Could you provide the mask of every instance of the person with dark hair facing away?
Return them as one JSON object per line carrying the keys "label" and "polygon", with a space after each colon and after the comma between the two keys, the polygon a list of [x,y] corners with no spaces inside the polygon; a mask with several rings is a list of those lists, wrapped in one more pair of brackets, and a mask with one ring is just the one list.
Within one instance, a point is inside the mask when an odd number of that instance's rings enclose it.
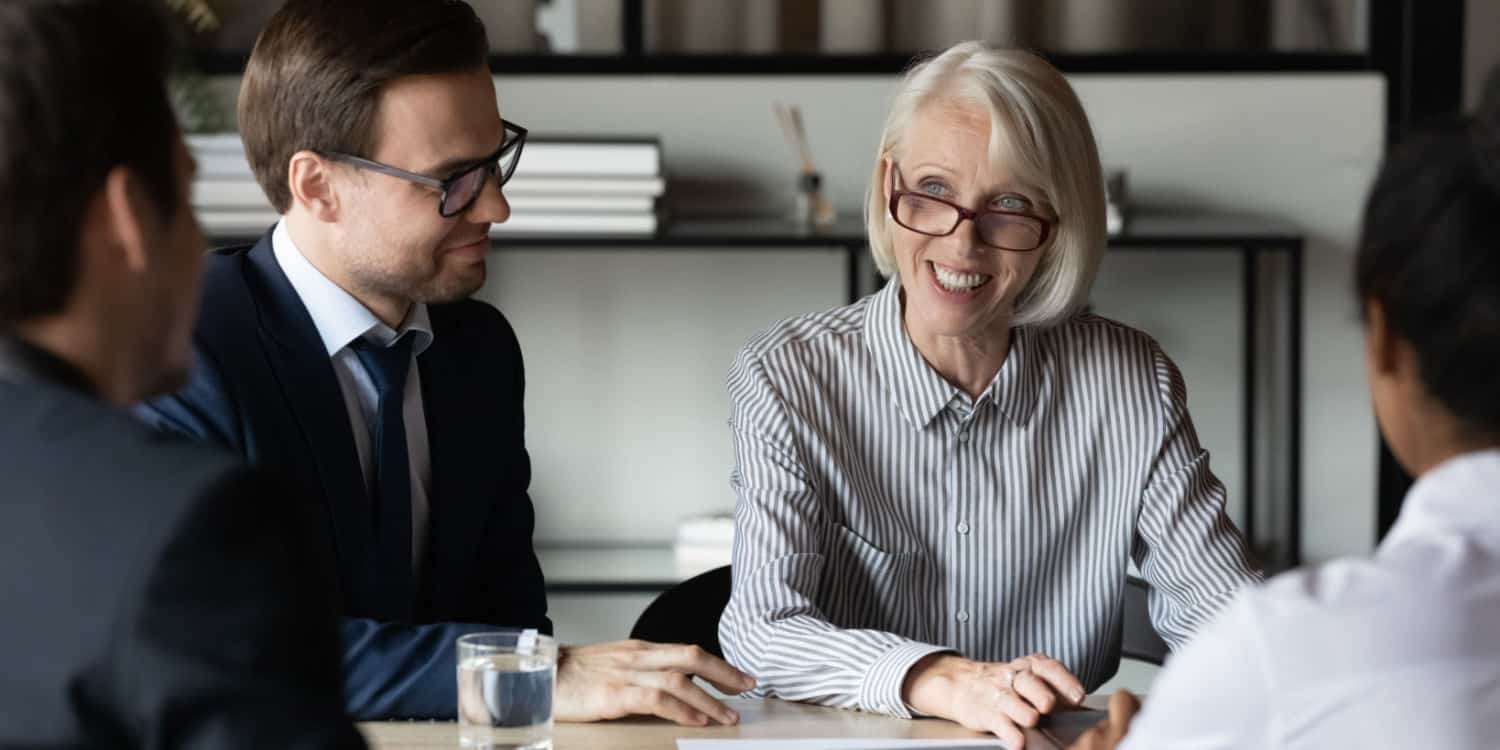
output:
{"label": "person with dark hair facing away", "polygon": [[1492,107],[1477,115],[1432,127],[1395,149],[1384,165],[1367,203],[1356,265],[1356,290],[1364,321],[1369,382],[1377,423],[1397,459],[1415,478],[1397,522],[1371,558],[1342,560],[1283,575],[1242,597],[1169,664],[1155,683],[1143,714],[1132,720],[1134,701],[1127,693],[1114,696],[1112,719],[1076,745],[1080,748],[1122,747],[1161,750],[1180,748],[1500,748],[1500,493],[1500,161],[1500,124]]}
{"label": "person with dark hair facing away", "polygon": [[[511,214],[502,187],[522,155],[526,128],[502,118],[487,63],[488,35],[470,6],[458,0],[288,0],[263,28],[248,62],[239,97],[239,124],[251,168],[281,220],[256,245],[222,250],[208,258],[202,316],[195,335],[197,365],[186,388],[139,410],[155,426],[221,445],[294,478],[316,517],[311,529],[337,557],[337,600],[341,609],[347,711],[359,719],[456,715],[455,639],[504,625],[550,631],[543,580],[532,544],[534,513],[528,490],[531,469],[523,437],[523,363],[517,339],[506,319],[491,306],[467,298],[485,282],[489,227]],[[733,694],[751,688],[753,680],[697,647],[624,642],[561,650],[555,704],[558,720],[593,720],[637,713],[658,715],[691,725],[736,722],[738,716],[691,681],[696,674]]]}
{"label": "person with dark hair facing away", "polygon": [[181,383],[188,369],[204,244],[187,199],[194,165],[180,134],[164,83],[172,45],[157,4],[139,0],[6,0],[0,7],[0,412],[0,547],[6,554],[0,569],[0,663],[0,747],[227,748],[364,747],[341,709],[335,614],[324,595],[331,572],[284,489],[223,453],[180,441],[165,441],[130,417],[128,404]]}

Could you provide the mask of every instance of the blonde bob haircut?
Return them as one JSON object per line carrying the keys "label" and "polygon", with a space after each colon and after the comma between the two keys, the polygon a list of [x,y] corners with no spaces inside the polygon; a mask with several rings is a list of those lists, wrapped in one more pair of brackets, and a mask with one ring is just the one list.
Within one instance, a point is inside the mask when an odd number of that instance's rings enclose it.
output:
{"label": "blonde bob haircut", "polygon": [[1095,139],[1081,102],[1059,71],[1038,56],[1020,50],[992,48],[980,42],[963,42],[915,65],[905,74],[886,121],[866,198],[865,216],[868,239],[875,265],[887,277],[897,273],[892,234],[900,228],[891,221],[884,192],[882,163],[888,156],[900,160],[904,136],[918,111],[934,102],[974,104],[988,111],[991,126],[987,158],[1006,165],[1015,178],[1042,191],[1041,199],[1058,218],[1033,276],[1017,298],[1011,325],[1051,326],[1064,321],[1085,304],[1106,245],[1104,181]]}

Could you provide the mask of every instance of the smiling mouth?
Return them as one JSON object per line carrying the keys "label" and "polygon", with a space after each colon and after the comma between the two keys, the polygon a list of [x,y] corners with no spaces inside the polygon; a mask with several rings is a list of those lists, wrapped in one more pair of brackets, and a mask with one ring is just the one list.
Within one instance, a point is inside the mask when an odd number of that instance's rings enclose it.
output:
{"label": "smiling mouth", "polygon": [[938,264],[932,261],[927,261],[939,286],[946,291],[959,293],[972,291],[986,284],[994,278],[992,275],[961,271]]}
{"label": "smiling mouth", "polygon": [[480,237],[468,242],[448,247],[447,250],[453,251],[470,249],[488,242],[488,237]]}

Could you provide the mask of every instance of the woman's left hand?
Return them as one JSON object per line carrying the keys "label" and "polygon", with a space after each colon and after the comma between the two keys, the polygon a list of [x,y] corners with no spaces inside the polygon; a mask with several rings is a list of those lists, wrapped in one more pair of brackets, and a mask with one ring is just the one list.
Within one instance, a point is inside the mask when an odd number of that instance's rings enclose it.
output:
{"label": "woman's left hand", "polygon": [[1014,750],[1025,747],[1024,729],[1036,726],[1041,716],[1061,707],[1076,705],[1084,698],[1084,686],[1060,663],[1040,653],[1005,663],[976,662],[951,654],[933,654],[918,662],[908,674],[903,686],[903,700],[919,713],[951,720],[973,730],[992,733]]}

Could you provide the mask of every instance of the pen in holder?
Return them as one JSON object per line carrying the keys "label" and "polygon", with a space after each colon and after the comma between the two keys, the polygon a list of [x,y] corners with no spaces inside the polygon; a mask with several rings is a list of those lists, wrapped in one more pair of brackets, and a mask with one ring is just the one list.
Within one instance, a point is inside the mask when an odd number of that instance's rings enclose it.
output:
{"label": "pen in holder", "polygon": [[832,225],[837,218],[831,203],[823,193],[821,175],[815,168],[798,107],[789,107],[777,102],[773,107],[787,141],[799,158],[800,171],[789,217],[793,223],[806,228],[820,228]]}
{"label": "pen in holder", "polygon": [[827,203],[821,192],[821,174],[814,172],[801,174],[797,181],[797,189],[794,195],[789,218],[793,223],[808,227],[822,225],[827,222],[819,222],[820,203]]}

